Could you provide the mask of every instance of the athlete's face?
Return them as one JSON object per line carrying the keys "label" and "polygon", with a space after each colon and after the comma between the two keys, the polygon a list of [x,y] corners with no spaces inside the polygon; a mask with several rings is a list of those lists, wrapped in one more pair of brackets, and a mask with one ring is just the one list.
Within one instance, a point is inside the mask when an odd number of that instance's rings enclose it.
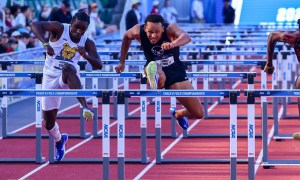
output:
{"label": "athlete's face", "polygon": [[84,21],[82,21],[75,19],[75,20],[71,22],[70,31],[71,36],[76,39],[80,39],[86,31],[88,27],[88,22]]}
{"label": "athlete's face", "polygon": [[149,40],[152,43],[150,44],[154,44],[156,43],[160,40],[164,31],[163,25],[160,23],[147,22],[144,28],[145,31]]}

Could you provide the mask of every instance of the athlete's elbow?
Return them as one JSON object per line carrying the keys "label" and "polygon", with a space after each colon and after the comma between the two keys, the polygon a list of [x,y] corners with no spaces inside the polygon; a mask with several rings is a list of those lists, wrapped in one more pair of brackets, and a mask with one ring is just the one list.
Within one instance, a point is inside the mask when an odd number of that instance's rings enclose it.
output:
{"label": "athlete's elbow", "polygon": [[100,63],[99,64],[97,69],[102,70],[103,66],[102,62]]}
{"label": "athlete's elbow", "polygon": [[191,42],[191,38],[187,33],[186,36],[187,43],[190,43]]}

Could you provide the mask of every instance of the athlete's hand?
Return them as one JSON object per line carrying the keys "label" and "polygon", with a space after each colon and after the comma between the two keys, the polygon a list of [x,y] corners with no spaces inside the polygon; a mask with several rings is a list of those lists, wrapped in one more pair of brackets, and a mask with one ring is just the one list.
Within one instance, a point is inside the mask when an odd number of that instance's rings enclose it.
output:
{"label": "athlete's hand", "polygon": [[165,42],[161,45],[161,49],[162,48],[165,50],[169,50],[175,48],[175,44],[171,42]]}
{"label": "athlete's hand", "polygon": [[85,48],[81,46],[78,46],[74,49],[76,49],[76,52],[77,50],[79,54],[85,59],[86,59],[87,54]]}
{"label": "athlete's hand", "polygon": [[115,69],[117,73],[122,73],[120,72],[124,71],[125,67],[125,64],[123,63],[119,63],[115,68]]}
{"label": "athlete's hand", "polygon": [[45,49],[47,54],[51,56],[52,56],[56,53],[54,53],[54,49],[49,45],[44,46]]}
{"label": "athlete's hand", "polygon": [[273,65],[271,64],[266,64],[264,68],[264,72],[266,72],[268,74],[272,74],[273,73],[275,69]]}

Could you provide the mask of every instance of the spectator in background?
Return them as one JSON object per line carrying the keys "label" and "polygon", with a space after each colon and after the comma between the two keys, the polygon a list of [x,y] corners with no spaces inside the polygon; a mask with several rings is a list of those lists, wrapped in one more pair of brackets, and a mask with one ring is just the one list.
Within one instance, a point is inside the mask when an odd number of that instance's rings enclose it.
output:
{"label": "spectator in background", "polygon": [[166,22],[171,23],[175,23],[177,22],[177,18],[178,14],[176,9],[175,8],[171,6],[171,1],[169,0],[165,0],[165,6],[162,8],[160,13],[162,17],[163,17]]}
{"label": "spectator in background", "polygon": [[6,51],[7,53],[11,52],[18,51],[18,41],[14,39],[10,39],[8,42],[7,50]]}
{"label": "spectator in background", "polygon": [[4,32],[0,35],[0,54],[2,53],[6,53],[8,48],[8,42],[9,38],[8,33]]}
{"label": "spectator in background", "polygon": [[61,23],[65,23],[69,24],[71,21],[72,20],[72,16],[70,10],[70,4],[69,0],[63,0],[61,6],[62,7],[57,10],[52,11],[50,17],[50,21],[56,21]]}
{"label": "spectator in background", "polygon": [[42,5],[40,14],[39,15],[38,20],[41,21],[48,21],[50,18],[51,9],[48,4],[43,4],[45,5]]}
{"label": "spectator in background", "polygon": [[96,3],[92,3],[90,6],[91,11],[90,14],[91,19],[95,22],[96,30],[96,35],[99,35],[113,33],[117,31],[118,29],[116,25],[112,24],[105,24],[101,19],[98,14],[98,5]]}
{"label": "spectator in background", "polygon": [[18,31],[14,31],[11,35],[11,39],[16,40],[18,45],[17,44],[17,48],[13,48],[15,49],[16,52],[16,50],[19,51],[23,51],[27,49],[27,45],[29,42],[29,35],[26,33],[22,33],[22,34]]}
{"label": "spectator in background", "polygon": [[223,22],[226,24],[232,24],[234,23],[235,15],[235,11],[232,7],[230,3],[230,0],[224,0],[223,16],[224,17]]}
{"label": "spectator in background", "polygon": [[126,30],[132,29],[131,28],[135,25],[141,23],[142,18],[142,14],[139,10],[139,8],[141,4],[142,3],[138,0],[132,0],[132,8],[131,10],[127,12],[126,19]]}
{"label": "spectator in background", "polygon": [[78,12],[81,10],[84,10],[89,8],[89,6],[87,2],[80,2],[79,7],[79,9],[76,9],[71,12],[72,17],[73,16]]}
{"label": "spectator in background", "polygon": [[194,23],[203,23],[205,22],[204,13],[203,3],[202,0],[194,0],[192,4],[191,15],[193,24]]}
{"label": "spectator in background", "polygon": [[9,28],[5,30],[9,30],[8,29],[13,27],[12,20],[13,22],[13,17],[11,13],[11,10],[8,8],[6,8],[5,11],[5,22],[7,28]]}
{"label": "spectator in background", "polygon": [[153,3],[153,7],[150,13],[151,14],[159,14],[159,6],[160,2],[158,0],[154,0]]}
{"label": "spectator in background", "polygon": [[26,25],[26,17],[21,12],[21,6],[17,4],[16,4],[12,6],[11,5],[10,10],[13,17],[12,22],[12,24],[13,28],[18,29],[20,27],[25,27]]}

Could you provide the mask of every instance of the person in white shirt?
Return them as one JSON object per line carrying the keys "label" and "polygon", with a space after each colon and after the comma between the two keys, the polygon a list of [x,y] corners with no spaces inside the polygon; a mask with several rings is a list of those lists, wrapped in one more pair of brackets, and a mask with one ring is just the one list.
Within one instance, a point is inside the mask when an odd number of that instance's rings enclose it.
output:
{"label": "person in white shirt", "polygon": [[174,7],[171,6],[171,2],[170,0],[166,0],[165,2],[165,6],[162,8],[160,13],[162,17],[163,17],[166,22],[171,23],[176,23],[177,21],[178,12],[177,11]]}
{"label": "person in white shirt", "polygon": [[[84,35],[90,22],[90,17],[84,12],[78,12],[73,17],[70,24],[64,24],[57,22],[49,21],[51,22],[39,21],[35,21],[30,24],[31,29],[34,34],[43,44],[46,51],[46,58],[43,70],[43,76],[42,89],[82,89],[79,77],[79,67],[78,62],[81,56],[90,63],[91,63],[94,68],[98,69],[102,69],[102,63],[98,53],[94,42]],[[56,160],[61,161],[65,153],[65,145],[68,139],[68,135],[60,133],[56,118],[61,101],[61,97],[52,97],[48,96],[46,97],[42,97],[42,106],[44,121],[44,125],[49,134],[53,137],[56,142]],[[92,111],[88,106],[85,97],[76,97],[84,109],[83,110],[83,117],[88,120],[92,120],[94,115]],[[44,31],[50,32],[49,43],[44,36]]]}
{"label": "person in white shirt", "polygon": [[205,22],[204,13],[203,3],[202,0],[194,0],[192,4],[191,15],[193,23],[203,23]]}

